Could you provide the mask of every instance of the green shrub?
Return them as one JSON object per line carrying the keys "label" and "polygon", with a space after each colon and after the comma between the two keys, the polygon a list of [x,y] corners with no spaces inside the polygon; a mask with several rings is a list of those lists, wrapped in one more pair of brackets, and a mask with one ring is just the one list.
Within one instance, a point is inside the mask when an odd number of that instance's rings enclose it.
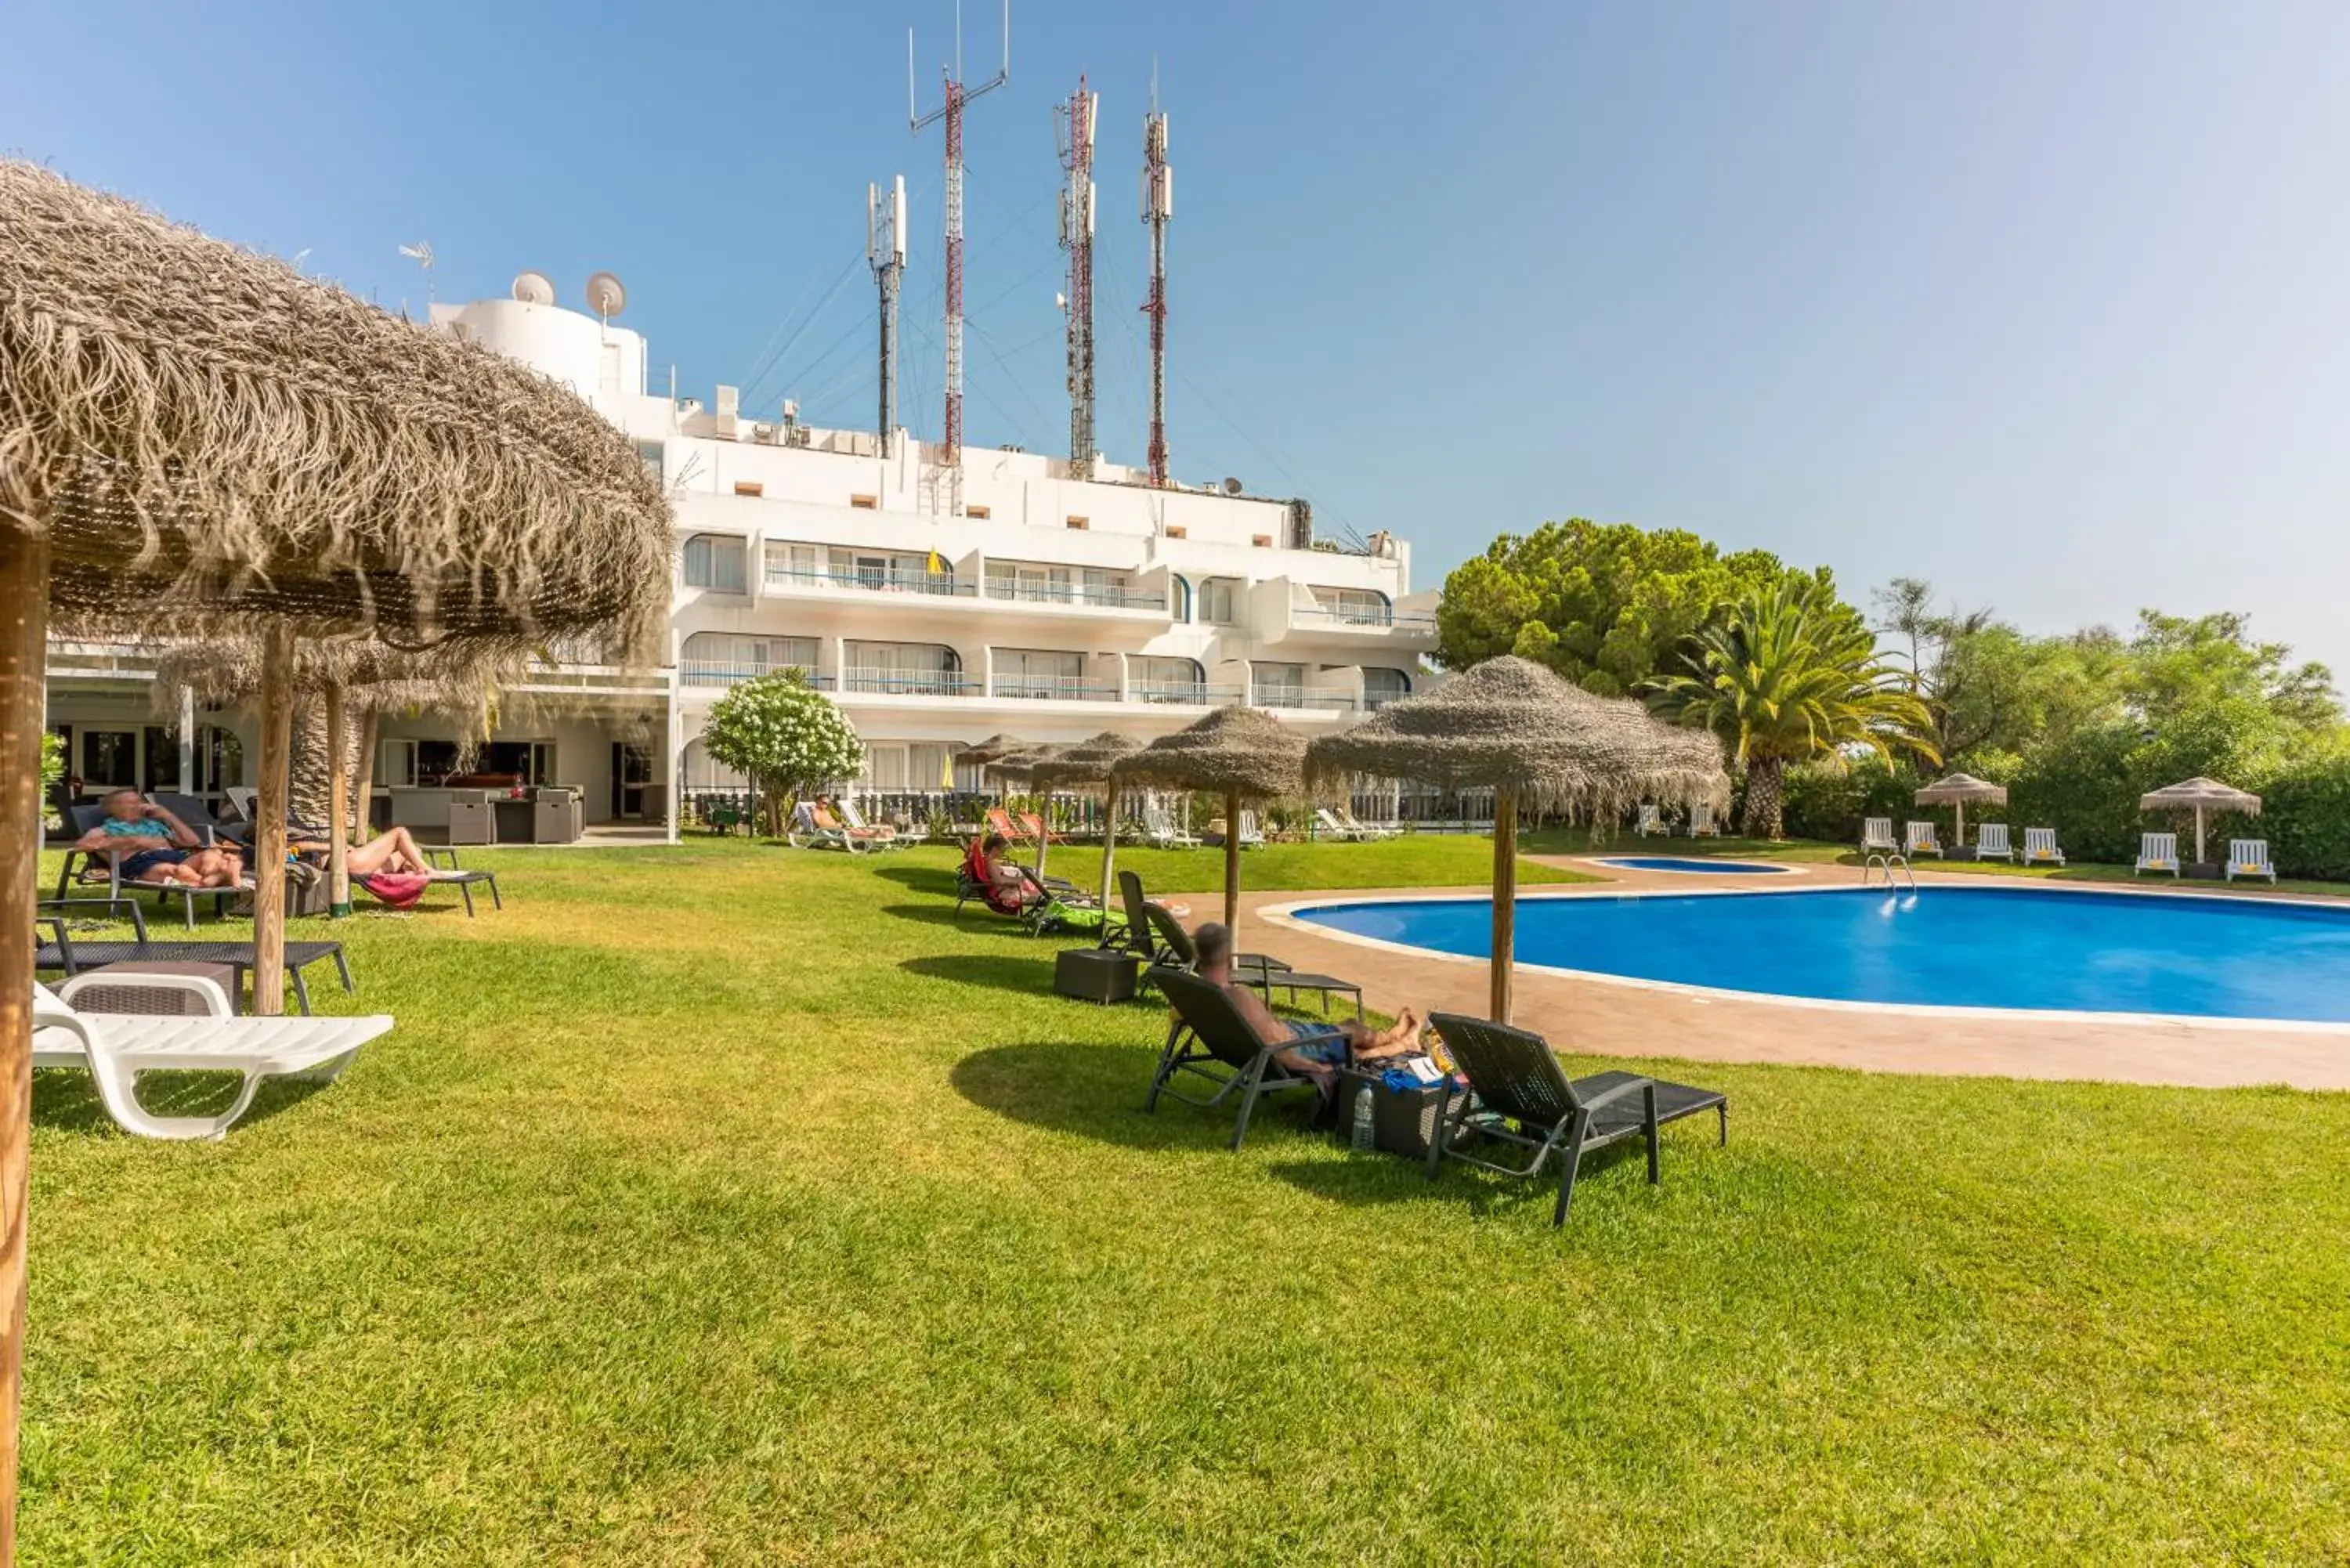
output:
{"label": "green shrub", "polygon": [[1790,836],[1857,844],[1865,817],[1892,817],[1897,823],[1922,815],[1912,799],[1922,780],[1908,763],[1891,764],[1873,754],[1838,765],[1813,763],[1789,769],[1783,783],[1785,830]]}

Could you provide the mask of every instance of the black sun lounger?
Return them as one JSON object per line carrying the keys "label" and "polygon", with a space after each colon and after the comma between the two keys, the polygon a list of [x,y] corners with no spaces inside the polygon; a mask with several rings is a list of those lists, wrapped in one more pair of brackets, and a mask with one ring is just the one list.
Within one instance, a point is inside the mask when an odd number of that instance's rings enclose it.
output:
{"label": "black sun lounger", "polygon": [[[1239,1106],[1230,1148],[1240,1149],[1257,1100],[1293,1088],[1319,1092],[1315,1081],[1284,1065],[1274,1055],[1278,1047],[1264,1041],[1243,1015],[1224,989],[1184,970],[1159,965],[1146,972],[1172,1005],[1177,1016],[1155,1071],[1145,1109],[1153,1112],[1162,1093],[1202,1108],[1214,1108],[1236,1094]],[[1171,1085],[1179,1075],[1196,1076],[1216,1086],[1206,1097],[1194,1097]]]}

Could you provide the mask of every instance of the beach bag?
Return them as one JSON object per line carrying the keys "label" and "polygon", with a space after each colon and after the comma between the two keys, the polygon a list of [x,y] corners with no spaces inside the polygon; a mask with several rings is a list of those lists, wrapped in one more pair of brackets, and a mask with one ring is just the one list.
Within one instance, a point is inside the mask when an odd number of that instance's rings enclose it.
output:
{"label": "beach bag", "polygon": [[432,881],[431,877],[421,874],[383,872],[360,879],[360,885],[389,908],[406,910],[415,906]]}

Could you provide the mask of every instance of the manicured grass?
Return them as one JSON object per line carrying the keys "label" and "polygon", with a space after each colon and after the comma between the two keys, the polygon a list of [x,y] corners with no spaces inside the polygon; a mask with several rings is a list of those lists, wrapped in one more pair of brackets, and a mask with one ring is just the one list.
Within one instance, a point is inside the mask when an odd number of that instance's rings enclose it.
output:
{"label": "manicured grass", "polygon": [[[1243,851],[1243,887],[1257,890],[1324,890],[1383,888],[1491,885],[1494,847],[1491,836],[1425,835],[1367,843],[1272,843]],[[1151,893],[1203,893],[1222,888],[1222,850],[1215,846],[1166,850],[1121,845],[1116,849],[1115,865],[1137,871]],[[1089,888],[1097,885],[1102,860],[1099,844],[1074,843],[1047,849],[1047,870]],[[1574,883],[1598,879],[1586,874],[1520,858],[1518,877],[1528,883]]]}
{"label": "manicured grass", "polygon": [[582,1563],[1699,1562],[2334,1562],[2350,1553],[2349,1096],[1909,1078],[1805,1069],[1655,1064],[1732,1095],[1732,1142],[1676,1127],[1655,1189],[1635,1157],[1596,1159],[1560,1233],[1544,1190],[1350,1154],[1274,1115],[1234,1157],[1224,1120],[1180,1106],[1139,1111],[1165,1015],[1156,1005],[1099,1009],[1047,993],[1053,943],[951,905],[950,849],[861,858],[711,841],[671,850],[500,852],[504,913],[369,915],[343,924],[362,991],[328,1004],[400,1018],[334,1087],[274,1096],[223,1144],[166,1147],[116,1136],[72,1074],[36,1082],[23,1532],[26,1563]]}

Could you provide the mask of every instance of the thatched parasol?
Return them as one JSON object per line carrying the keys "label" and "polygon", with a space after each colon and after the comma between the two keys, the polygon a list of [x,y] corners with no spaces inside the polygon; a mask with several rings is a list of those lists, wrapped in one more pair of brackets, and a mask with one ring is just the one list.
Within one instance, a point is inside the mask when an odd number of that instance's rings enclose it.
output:
{"label": "thatched parasol", "polygon": [[983,741],[963,748],[957,753],[958,761],[974,766],[993,765],[1002,759],[1034,750],[1035,744],[1004,732],[999,732]]}
{"label": "thatched parasol", "polygon": [[[355,800],[363,824],[370,790],[375,732],[383,712],[424,710],[447,713],[456,720],[467,744],[486,741],[494,724],[496,704],[503,688],[525,678],[530,656],[507,641],[456,638],[412,653],[363,637],[306,639],[296,647],[292,680],[297,696],[316,700],[317,723],[308,731],[314,761],[322,762],[326,776],[326,819],[329,824],[329,911],[337,919],[350,913],[347,831]],[[248,634],[168,647],[156,659],[157,701],[184,690],[207,707],[224,707],[258,698],[263,690],[264,641]],[[357,767],[349,754],[354,727],[359,729]]]}
{"label": "thatched parasol", "polygon": [[[1021,749],[999,755],[986,765],[1005,784],[1007,798],[1009,784],[1015,780],[1031,788],[1039,787],[1039,771],[1047,770],[1063,748],[1055,745],[1030,742]],[[1045,864],[1050,836],[1048,800],[1041,802],[1037,818],[1039,828],[1035,869],[1041,877]]]}
{"label": "thatched parasol", "polygon": [[1492,1010],[1496,1022],[1509,1022],[1513,937],[1516,828],[1519,805],[1596,818],[1640,801],[1726,805],[1729,787],[1718,742],[1707,732],[1664,723],[1636,701],[1598,698],[1530,660],[1504,655],[1474,666],[1431,691],[1389,703],[1356,728],[1315,740],[1307,752],[1308,782],[1333,784],[1357,776],[1430,783],[1453,790],[1491,788],[1495,797]]}
{"label": "thatched parasol", "polygon": [[1031,780],[1041,788],[1101,785],[1105,798],[1105,821],[1100,892],[1101,909],[1109,910],[1118,802],[1119,787],[1112,764],[1138,751],[1140,742],[1113,732],[1106,732],[1062,749],[1031,771]]}
{"label": "thatched parasol", "polygon": [[1233,936],[1232,951],[1238,952],[1241,803],[1301,795],[1305,793],[1305,743],[1263,711],[1237,706],[1220,708],[1180,731],[1159,738],[1113,765],[1113,774],[1121,782],[1222,794],[1224,802],[1224,923]]}
{"label": "thatched parasol", "polygon": [[2261,796],[2199,775],[2144,794],[2140,801],[2141,811],[2193,811],[2197,863],[2205,863],[2205,818],[2207,811],[2258,815],[2263,807]]}
{"label": "thatched parasol", "polygon": [[[623,434],[556,384],[478,346],[425,330],[294,271],[28,164],[0,161],[0,932],[31,925],[45,653],[49,618],[96,635],[160,628],[182,637],[257,625],[265,628],[264,688],[254,984],[256,1011],[282,1011],[285,806],[296,636],[358,631],[413,647],[452,636],[520,639],[605,631],[631,653],[650,647],[670,608],[668,504]],[[32,950],[0,941],[0,1568],[13,1559],[17,1377],[21,1361]]]}
{"label": "thatched parasol", "polygon": [[1916,791],[1914,804],[1923,806],[1949,804],[1955,807],[1954,842],[1958,848],[1965,846],[1964,808],[1969,802],[2005,805],[2009,797],[2006,787],[1961,773],[1954,773]]}

